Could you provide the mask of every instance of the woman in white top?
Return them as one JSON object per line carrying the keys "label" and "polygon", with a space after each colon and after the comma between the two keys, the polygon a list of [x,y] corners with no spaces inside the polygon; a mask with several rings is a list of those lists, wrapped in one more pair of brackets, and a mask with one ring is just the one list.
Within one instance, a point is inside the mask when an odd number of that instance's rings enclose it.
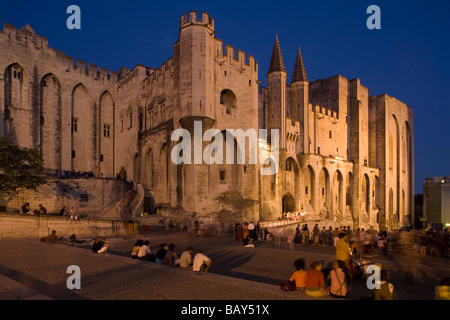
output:
{"label": "woman in white top", "polygon": [[193,261],[193,271],[196,272],[207,272],[212,262],[211,258],[210,260],[206,255],[205,256],[202,250],[200,250],[199,253],[196,254]]}

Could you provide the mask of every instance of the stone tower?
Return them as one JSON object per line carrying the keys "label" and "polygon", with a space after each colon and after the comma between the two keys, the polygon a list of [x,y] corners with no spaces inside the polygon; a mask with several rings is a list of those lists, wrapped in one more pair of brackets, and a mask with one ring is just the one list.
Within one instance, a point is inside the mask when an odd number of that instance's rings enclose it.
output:
{"label": "stone tower", "polygon": [[214,20],[206,13],[202,11],[201,20],[197,20],[197,15],[196,11],[190,11],[188,16],[185,14],[181,16],[180,24],[179,45],[179,85],[180,95],[180,122],[185,129],[192,130],[195,121],[202,121],[203,129],[211,128],[213,124],[213,111],[211,107],[214,101],[213,81],[214,69]]}
{"label": "stone tower", "polygon": [[300,136],[299,145],[297,148],[298,151],[306,154],[310,152],[309,133],[309,84],[304,65],[300,47],[299,47],[296,58],[291,84],[291,113],[294,121],[300,121]]}
{"label": "stone tower", "polygon": [[267,77],[268,77],[268,106],[267,129],[280,129],[280,141],[279,145],[280,149],[286,149],[286,127],[285,123],[286,117],[286,109],[287,75],[281,52],[278,36],[276,36]]}

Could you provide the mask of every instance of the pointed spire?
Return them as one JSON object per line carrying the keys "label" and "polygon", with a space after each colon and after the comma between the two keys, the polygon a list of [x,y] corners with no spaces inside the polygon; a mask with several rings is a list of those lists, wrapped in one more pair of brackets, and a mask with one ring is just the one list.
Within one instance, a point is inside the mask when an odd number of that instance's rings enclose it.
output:
{"label": "pointed spire", "polygon": [[276,34],[276,38],[273,49],[268,73],[269,74],[273,72],[280,71],[286,72],[285,66],[283,60],[279,42],[278,37]]}
{"label": "pointed spire", "polygon": [[308,81],[305,69],[301,52],[300,48],[299,46],[295,64],[291,83],[294,83],[300,81],[304,81],[308,82]]}

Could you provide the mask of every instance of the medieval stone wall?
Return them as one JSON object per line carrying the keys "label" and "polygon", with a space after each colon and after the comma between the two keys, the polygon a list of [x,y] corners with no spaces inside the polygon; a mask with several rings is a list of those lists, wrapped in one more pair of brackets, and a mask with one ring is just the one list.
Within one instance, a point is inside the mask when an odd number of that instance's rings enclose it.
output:
{"label": "medieval stone wall", "polygon": [[[5,23],[0,34],[0,45],[2,49],[0,57],[0,133],[20,145],[31,147],[41,150],[44,156],[44,162],[47,169],[62,170],[91,171],[98,175],[102,173],[110,177],[114,175],[112,165],[113,144],[106,142],[114,140],[113,129],[107,140],[103,135],[103,123],[101,123],[101,114],[114,114],[114,85],[117,78],[116,73],[73,58],[48,46],[48,39],[38,35],[28,25],[20,29]],[[105,122],[112,125],[111,119],[105,119]],[[102,152],[104,161],[101,163],[100,159]],[[102,170],[106,166],[109,170]]]}
{"label": "medieval stone wall", "polygon": [[[293,83],[289,84],[279,46],[273,52],[278,56],[271,62],[267,88],[259,87],[258,65],[254,58],[216,38],[214,20],[206,13],[192,11],[180,17],[179,38],[173,45],[173,56],[156,69],[139,65],[131,70],[123,68],[117,73],[72,58],[48,46],[48,39],[38,35],[28,26],[18,29],[5,23],[0,36],[0,59],[0,133],[21,146],[33,147],[42,151],[46,168],[54,170],[92,171],[96,176],[125,178],[143,185],[146,199],[163,214],[218,221],[277,219],[286,211],[298,211],[323,218],[327,216],[348,225],[384,228],[394,228],[409,222],[413,209],[414,188],[413,118],[411,108],[388,95],[374,96],[356,79],[349,80],[340,75],[308,83],[299,49]],[[280,130],[279,171],[273,176],[262,175],[259,170],[264,167],[256,153],[256,163],[250,163],[251,143],[270,149],[271,140],[261,141],[257,129]],[[181,141],[172,141],[172,133],[178,129],[186,129],[191,136],[190,163],[176,164],[172,161],[172,150]],[[209,166],[202,158],[197,164],[194,155],[196,145],[194,124],[199,122],[202,126],[200,145],[217,162]],[[233,163],[226,163],[227,148],[234,152]],[[249,135],[242,139],[231,136],[237,129]],[[238,150],[246,155],[244,163],[237,163]],[[257,135],[252,141],[252,129]]]}

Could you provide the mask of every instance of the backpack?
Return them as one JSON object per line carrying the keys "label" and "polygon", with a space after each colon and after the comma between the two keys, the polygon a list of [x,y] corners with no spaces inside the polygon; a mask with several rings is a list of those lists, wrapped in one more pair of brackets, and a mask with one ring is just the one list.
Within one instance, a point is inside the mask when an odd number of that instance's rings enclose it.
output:
{"label": "backpack", "polygon": [[292,281],[288,280],[285,280],[281,281],[281,290],[284,291],[295,291],[296,289],[296,284],[295,280]]}

